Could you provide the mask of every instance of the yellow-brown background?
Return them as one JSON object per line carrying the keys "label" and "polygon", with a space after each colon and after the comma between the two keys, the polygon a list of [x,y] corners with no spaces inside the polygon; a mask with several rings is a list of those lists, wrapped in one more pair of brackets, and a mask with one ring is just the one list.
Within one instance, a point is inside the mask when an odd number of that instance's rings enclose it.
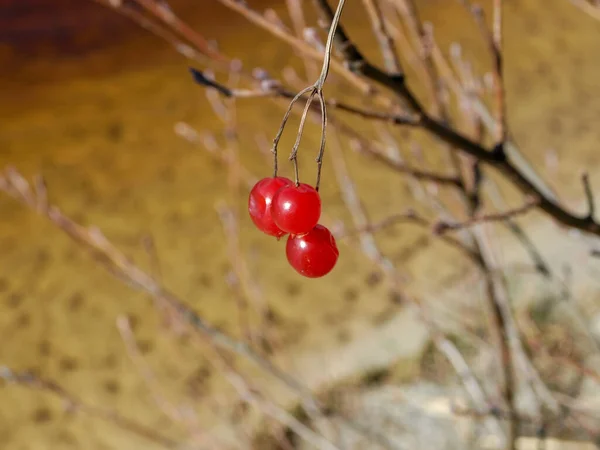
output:
{"label": "yellow-brown background", "polygon": [[[220,130],[220,124],[207,106],[203,91],[190,82],[185,62],[165,44],[94,3],[82,1],[38,1],[0,5],[0,166],[10,164],[27,174],[42,172],[48,181],[51,199],[75,218],[99,226],[110,239],[148,264],[138,245],[142,235],[150,233],[156,241],[166,283],[211,320],[232,330],[237,324],[234,301],[224,280],[229,267],[224,238],[214,206],[217,200],[227,198],[225,174],[206,153],[174,136],[173,125],[183,119],[199,129]],[[136,332],[148,357],[173,390],[186,395],[203,406],[210,405],[211,389],[200,382],[206,364],[194,349],[162,335],[151,304],[104,273],[53,227],[3,196],[0,201],[0,365],[32,369],[59,380],[88,401],[117,408],[147,424],[168,429],[126,356],[114,323],[120,312],[135,316]],[[598,167],[600,96],[600,25],[571,7],[567,1],[506,1],[506,76],[510,125],[525,154],[541,167],[546,150],[555,149],[563,163],[552,181],[568,196],[579,196],[578,169]],[[386,286],[367,287],[371,267],[348,250],[333,276],[309,283],[297,277],[284,265],[280,247],[255,234],[244,218],[242,237],[246,251],[258,250],[253,264],[266,295],[283,322],[288,343],[311,352],[361,332],[390,307]],[[142,441],[93,420],[63,413],[61,405],[45,395],[5,386],[0,392],[0,448],[14,449],[111,448],[138,448]],[[221,49],[254,65],[279,69],[294,59],[289,49],[209,0],[180,1],[173,4],[174,10],[208,37],[218,39]],[[424,15],[433,22],[446,50],[452,39],[462,42],[481,68],[486,62],[483,43],[474,34],[468,17],[450,0],[421,1]],[[407,200],[376,165],[351,157],[350,167],[375,218],[392,209],[402,210]],[[242,153],[256,174],[268,171],[253,143],[254,129],[263,129],[269,139],[276,129],[281,111],[260,100],[241,107]],[[378,58],[357,7],[346,12],[351,28],[362,37],[367,52]],[[329,181],[324,201],[331,215],[344,214],[337,188]],[[400,259],[411,240],[387,238],[386,248]],[[431,259],[406,260],[407,270],[418,274],[431,263]],[[592,181],[600,186],[600,179],[592,169]],[[283,12],[283,2],[269,2]],[[251,2],[257,9],[270,3]]]}

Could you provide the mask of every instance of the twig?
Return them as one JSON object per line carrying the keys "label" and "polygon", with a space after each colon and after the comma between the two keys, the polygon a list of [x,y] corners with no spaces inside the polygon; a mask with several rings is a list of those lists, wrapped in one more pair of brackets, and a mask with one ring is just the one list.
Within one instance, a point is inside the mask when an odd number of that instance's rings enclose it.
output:
{"label": "twig", "polygon": [[[497,169],[515,186],[527,195],[540,197],[540,208],[555,220],[563,225],[600,236],[600,223],[585,216],[578,216],[564,209],[558,202],[555,196],[525,162],[521,156],[514,151],[510,151],[511,158],[519,158],[513,161],[496,147],[496,151],[489,150],[467,138],[457,131],[427,115],[416,98],[404,83],[404,78],[397,75],[390,75],[370,64],[348,38],[343,28],[339,27],[336,34],[336,39],[343,44],[343,49],[349,63],[349,68],[369,79],[390,89],[406,101],[420,118],[418,125],[464,152]],[[245,3],[234,0],[218,0],[224,5],[248,18],[249,20],[283,40],[310,58],[321,59],[322,53],[278,27],[274,27],[271,22],[248,7]],[[337,61],[331,60],[331,66],[364,94],[370,94],[378,104],[389,107],[393,104],[387,98],[373,91],[372,86],[353,74]],[[334,16],[325,0],[316,0],[329,18]]]}
{"label": "twig", "polygon": [[241,399],[246,403],[255,407],[265,415],[274,419],[291,430],[315,448],[322,450],[341,450],[325,437],[318,434],[305,425],[287,411],[279,406],[263,398],[259,390],[253,386],[241,375],[221,352],[218,348],[214,348],[217,357],[212,359],[213,363],[220,369],[229,383],[236,391]]}
{"label": "twig", "polygon": [[[217,0],[223,5],[240,14],[259,27],[279,38],[307,57],[320,61],[323,57],[323,53],[278,27],[275,27],[259,13],[249,8],[245,2],[241,2],[237,0]],[[391,102],[385,97],[376,93],[371,85],[350,71],[342,64],[335,60],[331,60],[331,67],[347,81],[364,94],[371,94],[382,106],[390,106]],[[334,14],[332,13],[328,19],[328,23],[333,23]],[[339,27],[336,33],[339,34]]]}
{"label": "twig", "polygon": [[[518,154],[511,150],[510,154],[512,158],[519,157],[519,161],[512,161],[502,152],[488,150],[470,140],[458,132],[448,127],[425,114],[420,104],[404,84],[403,77],[387,74],[368,63],[340,26],[335,38],[345,44],[345,54],[352,56],[350,67],[367,78],[391,89],[401,97],[405,99],[421,118],[419,125],[462,151],[479,159],[486,164],[496,168],[519,189],[526,194],[540,197],[540,208],[547,214],[563,225],[600,236],[600,224],[594,220],[590,220],[587,216],[581,217],[567,211],[558,203],[553,193],[549,191],[537,175],[532,172],[530,167],[524,167],[524,160]],[[322,53],[277,27],[243,3],[236,0],[219,0],[224,5],[243,15],[253,22],[286,42],[309,57],[318,59],[322,58]],[[378,104],[388,107],[393,104],[385,97],[374,93],[371,86],[352,74],[341,64],[332,60],[330,65],[347,80],[364,93],[373,94]],[[316,0],[322,8],[331,18],[333,15],[325,0]]]}
{"label": "twig", "polygon": [[[432,334],[436,345],[450,360],[478,409],[484,409],[488,403],[485,399],[485,394],[463,357],[453,344],[444,337],[437,329],[429,313],[419,300],[406,295],[409,300],[417,307],[420,315]],[[335,161],[336,174],[348,209],[352,214],[356,225],[368,227],[365,213],[361,205],[354,188],[347,174],[342,154],[338,151],[333,151],[336,145],[332,145],[332,155]],[[399,288],[401,279],[396,269],[388,263],[387,259],[382,257],[382,253],[368,232],[364,232],[360,235],[366,239],[362,249],[365,255],[375,262],[389,277],[395,287]],[[503,433],[496,422],[495,427],[499,434]],[[418,215],[413,220],[419,221]],[[333,141],[336,142],[334,130]]]}
{"label": "twig", "polygon": [[471,10],[482,33],[489,44],[490,51],[493,57],[494,67],[492,72],[493,76],[496,108],[496,145],[501,147],[496,151],[503,151],[502,148],[507,139],[505,100],[503,72],[502,35],[503,22],[502,7],[502,0],[493,0],[493,15],[491,32],[486,25],[484,10],[478,5],[472,5]]}
{"label": "twig", "polygon": [[510,411],[507,449],[515,450],[518,430],[518,424],[515,418],[515,397],[517,392],[516,373],[514,360],[519,337],[516,328],[513,323],[508,294],[504,285],[503,275],[498,279],[493,276],[494,271],[499,269],[489,241],[480,229],[474,231],[476,245],[483,262],[480,269],[485,278],[488,301],[491,311],[491,322],[497,337],[500,351],[500,362],[502,373],[502,381],[501,390],[506,407]]}
{"label": "twig", "polygon": [[[131,19],[150,32],[166,40],[181,54],[187,58],[199,61],[210,60],[222,65],[227,65],[227,59],[213,48],[203,36],[196,32],[178,17],[167,7],[165,2],[160,2],[153,0],[133,0],[129,1],[93,0]],[[144,10],[152,15],[155,20],[151,20],[143,14]]]}
{"label": "twig", "polygon": [[403,19],[411,35],[413,43],[417,48],[422,61],[422,65],[426,76],[425,78],[427,86],[430,91],[433,102],[433,114],[440,116],[442,120],[448,120],[448,112],[445,105],[444,94],[445,86],[446,82],[440,76],[434,63],[433,52],[434,39],[433,38],[433,27],[430,25],[423,24],[419,16],[414,0],[399,0],[393,2]]}
{"label": "twig", "polygon": [[403,73],[397,52],[394,41],[391,37],[388,31],[379,0],[363,0],[363,4],[368,15],[373,28],[373,31],[379,43],[383,56],[386,69],[389,73],[398,74]]}
{"label": "twig", "polygon": [[155,375],[142,355],[136,342],[129,319],[125,316],[119,316],[117,319],[117,327],[129,356],[145,383],[160,410],[172,421],[176,423],[182,423],[187,428],[191,435],[197,439],[201,437],[209,437],[200,427],[194,412],[190,406],[185,407],[189,414],[184,414],[181,408],[170,403],[166,398]]}
{"label": "twig", "polygon": [[416,179],[431,181],[440,185],[446,185],[454,187],[460,187],[460,182],[456,177],[437,173],[427,170],[415,168],[395,159],[391,158],[380,150],[376,142],[368,140],[352,129],[344,126],[337,127],[352,139],[351,142],[356,150],[369,156],[397,172],[405,174]]}
{"label": "twig", "polygon": [[[335,38],[337,47],[344,57],[346,67],[353,73],[361,75],[378,83],[394,91],[405,91],[404,80],[404,74],[400,73],[396,73],[390,75],[373,65],[366,59],[356,46],[349,38],[342,26],[338,26]],[[317,7],[326,21],[331,22],[335,14],[326,0],[314,0]]]}
{"label": "twig", "polygon": [[[389,155],[385,148],[384,144],[377,141],[365,138],[362,134],[352,127],[343,122],[334,116],[329,119],[330,123],[338,129],[343,134],[350,139],[350,143],[355,150],[380,162],[397,172],[405,174],[415,179],[430,181],[441,186],[460,187],[460,180],[456,177],[442,174],[427,170],[415,168],[396,158]],[[415,123],[407,116],[405,124],[409,125]],[[292,74],[288,72],[288,78],[292,78]]]}
{"label": "twig", "polygon": [[[141,6],[171,28],[175,30],[203,54],[212,60],[223,63],[228,60],[210,45],[209,41],[191,28],[188,24],[183,21],[168,7],[167,3],[163,1],[147,0],[132,0]],[[109,0],[105,0],[110,4],[114,3]]]}
{"label": "twig", "polygon": [[402,274],[395,268],[393,263],[385,256],[376,243],[373,233],[368,229],[369,225],[368,217],[349,174],[340,144],[336,128],[332,126],[332,136],[331,155],[335,176],[339,186],[346,207],[351,214],[355,227],[362,230],[359,235],[362,252],[372,261],[379,265],[384,272],[388,274],[393,282],[398,285],[405,279],[405,275]]}
{"label": "twig", "polygon": [[[266,79],[261,81],[260,89],[232,89],[214,79],[208,78],[206,74],[199,70],[194,68],[190,68],[190,72],[195,82],[205,87],[213,88],[227,97],[234,97],[240,99],[247,99],[271,97],[279,97],[290,100],[294,99],[297,95],[282,87],[280,83],[275,80]],[[325,100],[327,107],[332,108],[370,120],[374,120],[399,125],[418,125],[416,118],[406,115],[402,115],[363,109],[330,98]],[[305,93],[297,101],[304,100]]]}
{"label": "twig", "polygon": [[[400,223],[411,223],[426,229],[431,229],[431,224],[426,219],[416,214],[416,212],[411,210],[405,213],[391,215],[377,222],[369,224],[361,228],[356,228],[340,234],[336,234],[336,238],[341,239],[347,238],[360,233],[366,232],[375,233],[382,230]],[[468,257],[476,263],[480,263],[480,257],[471,249],[459,241],[450,236],[443,235],[439,235],[440,240],[462,252]]]}
{"label": "twig", "polygon": [[[540,252],[524,229],[518,223],[511,219],[508,219],[503,222],[505,226],[509,229],[522,244],[524,248],[534,263],[536,268],[545,278],[552,278],[552,273],[548,264],[544,259]],[[506,201],[504,199],[501,192],[494,179],[488,178],[485,188],[492,203],[497,210],[507,209]]]}
{"label": "twig", "polygon": [[[236,295],[238,303],[242,328],[244,332],[256,348],[272,350],[275,346],[271,341],[266,319],[268,309],[257,285],[250,273],[246,260],[242,254],[239,237],[239,220],[236,208],[230,208],[221,203],[216,206],[226,237],[229,257],[233,270],[230,281]],[[227,163],[228,182],[231,202],[235,204],[239,203],[239,195],[242,176],[242,169],[239,159],[239,147],[237,126],[235,97],[230,97],[222,101],[214,91],[207,91],[207,96],[213,109],[223,122],[227,147],[221,152],[227,155]],[[256,314],[264,320],[255,331],[251,325],[248,308],[250,302]],[[237,86],[236,75],[232,71],[228,85]]]}
{"label": "twig", "polygon": [[[337,33],[338,47],[345,57],[349,66],[366,77],[390,89],[407,102],[415,114],[420,117],[419,125],[454,147],[488,165],[495,167],[518,188],[525,194],[540,198],[539,207],[561,224],[596,235],[600,237],[600,224],[586,216],[580,217],[569,212],[557,203],[555,199],[532,181],[515,165],[508,158],[503,146],[497,146],[489,150],[455,130],[427,114],[421,104],[405,84],[404,77],[387,74],[378,69],[372,70],[372,66],[367,62],[350,39],[344,29],[340,26]],[[316,0],[323,12],[330,15],[332,11],[325,0]]]}
{"label": "twig", "polygon": [[[457,348],[447,339],[441,333],[434,336],[434,341],[439,351],[443,354],[453,367],[466,391],[470,397],[474,407],[478,413],[483,414],[490,409],[486,394],[469,366]],[[487,424],[500,436],[504,435],[497,421]]]}
{"label": "twig", "polygon": [[[295,33],[297,37],[302,37],[307,29],[302,2],[301,0],[286,0],[287,7],[292,21]],[[318,70],[314,60],[307,58],[303,58],[305,68],[305,72],[309,79],[315,76]]]}
{"label": "twig", "polygon": [[492,30],[493,40],[493,52],[495,65],[496,83],[496,101],[497,105],[498,141],[503,146],[507,137],[506,114],[503,68],[503,55],[502,51],[503,29],[503,0],[494,0],[493,5],[493,26]]}
{"label": "twig", "polygon": [[[65,216],[54,206],[48,204],[48,210],[36,211],[46,217],[76,242],[91,252],[108,271],[132,287],[144,291],[154,298],[166,302],[192,330],[196,331],[200,337],[204,337],[212,346],[233,352],[253,363],[282,383],[297,395],[298,395],[307,414],[312,417],[322,417],[321,407],[314,398],[311,391],[298,380],[252,349],[246,344],[231,337],[208,323],[180,299],[137,266],[121,253],[108,241],[97,228],[86,229]],[[0,189],[17,200],[35,210],[37,200],[26,180],[15,169],[7,169],[3,175],[0,171]],[[282,410],[271,411],[268,414],[275,418],[285,420],[285,425],[290,426],[288,413]],[[337,447],[328,445],[317,436],[317,441],[321,443],[319,448],[337,449]],[[355,429],[356,425],[348,421],[347,425]]]}
{"label": "twig", "polygon": [[539,204],[536,198],[528,201],[523,205],[517,208],[499,213],[491,213],[491,214],[475,216],[463,222],[457,223],[449,223],[441,221],[437,222],[433,228],[435,234],[442,234],[448,231],[452,231],[459,230],[470,227],[477,224],[501,221],[505,221],[524,214],[532,210]]}
{"label": "twig", "polygon": [[584,190],[588,207],[588,216],[590,220],[594,220],[595,212],[595,203],[593,193],[589,179],[589,174],[585,172],[582,176],[582,181],[584,188]]}
{"label": "twig", "polygon": [[[249,273],[248,265],[242,254],[239,241],[239,227],[235,212],[225,204],[219,203],[216,208],[226,237],[229,257],[233,270],[229,282],[233,287],[237,300],[242,330],[249,338],[255,349],[266,349],[271,352],[275,347],[270,335],[266,318],[268,309],[264,301],[259,294],[257,286],[253,286],[252,278]],[[250,302],[254,310],[263,320],[256,331],[251,325],[248,308]]]}
{"label": "twig", "polygon": [[153,429],[140,424],[111,410],[95,407],[84,402],[57,383],[52,380],[41,378],[31,373],[25,372],[17,372],[6,366],[0,366],[0,379],[29,388],[49,392],[64,401],[68,410],[83,412],[88,415],[94,417],[104,420],[122,429],[167,448],[173,449],[177,449],[181,448],[181,443],[160,434]]}

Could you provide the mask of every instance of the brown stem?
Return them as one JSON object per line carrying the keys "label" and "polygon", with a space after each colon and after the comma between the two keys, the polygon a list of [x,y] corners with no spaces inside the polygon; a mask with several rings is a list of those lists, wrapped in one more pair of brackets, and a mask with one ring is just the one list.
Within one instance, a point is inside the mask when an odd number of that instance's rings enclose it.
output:
{"label": "brown stem", "polygon": [[450,231],[460,230],[478,224],[508,220],[524,214],[535,208],[538,204],[538,200],[531,200],[519,207],[503,212],[484,215],[474,216],[463,222],[456,223],[438,222],[434,225],[434,232],[440,234]]}
{"label": "brown stem", "polygon": [[[232,89],[225,85],[210,78],[203,72],[194,68],[190,68],[194,81],[202,86],[215,89],[223,95],[240,99],[247,99],[271,97],[279,97],[285,99],[291,100],[295,98],[296,94],[284,88],[276,80],[264,80],[260,89]],[[373,120],[398,125],[409,125],[418,126],[418,121],[416,117],[407,115],[401,115],[378,111],[364,109],[339,101],[334,98],[325,99],[325,103],[327,107],[342,111],[369,120]]]}

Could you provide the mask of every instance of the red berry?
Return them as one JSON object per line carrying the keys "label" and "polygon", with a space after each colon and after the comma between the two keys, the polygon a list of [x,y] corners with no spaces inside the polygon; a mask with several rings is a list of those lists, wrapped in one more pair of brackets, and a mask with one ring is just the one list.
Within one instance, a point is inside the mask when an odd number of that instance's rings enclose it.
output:
{"label": "red berry", "polygon": [[286,246],[286,254],[288,261],[293,268],[303,276],[311,278],[319,278],[329,273],[334,267],[337,261],[339,254],[335,239],[329,230],[325,227],[318,224],[309,232],[303,235],[289,235]]}
{"label": "red berry", "polygon": [[287,233],[281,230],[273,221],[271,210],[273,197],[278,190],[284,186],[293,185],[292,181],[284,177],[269,177],[258,181],[252,189],[249,196],[248,205],[249,214],[252,220],[258,229],[271,236],[280,237]]}
{"label": "red berry", "polygon": [[285,186],[278,190],[273,198],[272,215],[274,222],[283,231],[293,234],[303,234],[312,230],[319,221],[321,213],[321,201],[319,193],[312,187],[306,184],[302,183],[297,186],[294,184]]}

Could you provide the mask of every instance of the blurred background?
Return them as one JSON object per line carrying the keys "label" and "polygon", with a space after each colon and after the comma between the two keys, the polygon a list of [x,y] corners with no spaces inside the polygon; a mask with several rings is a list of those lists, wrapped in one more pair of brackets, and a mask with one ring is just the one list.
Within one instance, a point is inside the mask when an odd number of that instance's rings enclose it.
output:
{"label": "blurred background", "polygon": [[[3,0],[0,6],[0,166],[13,166],[26,175],[44,174],[51,201],[81,223],[98,226],[111,241],[150,271],[156,259],[141,244],[152,238],[164,283],[213,323],[237,336],[239,328],[226,236],[215,205],[232,199],[225,170],[207,151],[175,135],[174,126],[182,121],[220,137],[223,126],[210,107],[203,89],[191,82],[186,61],[167,44],[103,5],[83,0]],[[182,431],[165,420],[127,354],[115,323],[120,314],[129,315],[139,346],[169,395],[194,403],[205,426],[227,426],[232,420],[233,395],[199,350],[186,339],[166,332],[151,302],[106,273],[79,248],[45,220],[5,196],[0,196],[0,364],[56,379],[90,404],[115,409],[149,426],[176,436]],[[418,358],[426,347],[427,334],[374,264],[342,244],[340,262],[332,275],[316,281],[299,278],[285,263],[281,245],[255,233],[243,212],[246,193],[242,191],[234,208],[240,212],[240,239],[253,272],[276,320],[277,355],[281,364],[317,385],[363,371],[367,365],[379,366],[402,360],[402,376],[412,376],[422,370]],[[585,167],[598,187],[600,95],[600,24],[565,1],[506,0],[506,99],[511,130],[526,155],[573,206],[581,203],[580,171]],[[49,394],[6,385],[0,389],[0,449],[113,449],[154,448],[138,437],[96,419],[64,410],[64,404]],[[288,47],[212,0],[169,2],[178,15],[205,36],[216,41],[223,52],[244,62],[245,67],[264,67],[276,75],[288,64],[301,70],[302,64]],[[427,232],[399,227],[386,230],[380,238],[387,254],[427,297],[450,288],[447,281],[465,278],[467,267],[429,239]],[[421,16],[432,22],[444,53],[457,41],[478,72],[489,70],[490,59],[470,17],[456,0],[419,0]],[[262,99],[238,101],[240,157],[258,178],[271,172],[258,144],[274,137],[283,110]],[[348,165],[371,217],[382,218],[391,210],[404,210],[409,201],[407,188],[374,163],[348,151]],[[350,2],[344,18],[365,52],[380,62],[371,32],[358,2]],[[339,188],[326,164],[323,200],[327,213],[341,222],[349,220]],[[285,1],[250,0],[253,9],[273,8],[287,19]],[[305,139],[307,152],[317,148],[318,129],[310,129]],[[552,254],[568,252],[569,245],[556,243]],[[385,328],[394,316],[392,342]],[[394,350],[376,353],[388,344]],[[534,215],[531,226],[543,219]],[[502,251],[511,255],[509,243]]]}

